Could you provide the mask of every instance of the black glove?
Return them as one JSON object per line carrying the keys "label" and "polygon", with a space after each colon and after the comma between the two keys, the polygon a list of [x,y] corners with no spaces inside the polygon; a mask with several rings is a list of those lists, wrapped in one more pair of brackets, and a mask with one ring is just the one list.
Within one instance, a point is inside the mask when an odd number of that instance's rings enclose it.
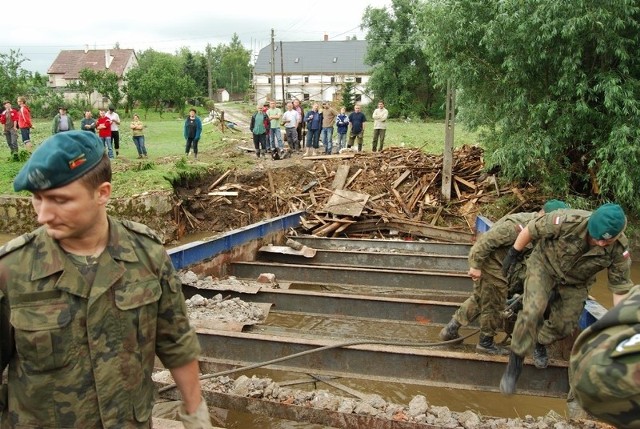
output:
{"label": "black glove", "polygon": [[503,261],[502,266],[502,274],[507,277],[511,268],[520,260],[522,256],[522,252],[517,250],[512,246],[509,250],[506,256]]}

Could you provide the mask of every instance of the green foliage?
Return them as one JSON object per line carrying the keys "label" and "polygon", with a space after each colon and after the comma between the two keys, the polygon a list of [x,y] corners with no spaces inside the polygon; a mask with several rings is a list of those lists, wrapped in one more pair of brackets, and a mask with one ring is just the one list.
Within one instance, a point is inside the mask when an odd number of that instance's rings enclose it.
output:
{"label": "green foliage", "polygon": [[414,115],[422,119],[431,114],[443,119],[442,108],[444,97],[443,91],[435,88],[427,58],[421,48],[423,36],[418,25],[419,12],[423,6],[420,0],[393,0],[389,9],[367,7],[363,17],[363,27],[367,29],[368,52],[365,60],[372,66],[371,75],[366,88],[373,93],[375,100],[383,99],[391,117],[405,117]]}
{"label": "green foliage", "polygon": [[160,112],[164,111],[165,103],[175,106],[180,113],[184,112],[185,100],[196,95],[196,84],[192,78],[184,74],[184,68],[180,58],[166,53],[161,53],[150,49],[140,54],[138,65],[127,73],[127,96],[140,103],[145,112],[152,108]]}
{"label": "green foliage", "polygon": [[496,2],[449,0],[434,0],[427,3],[422,17],[425,51],[438,82],[443,85],[450,78],[458,90],[458,105],[463,119],[472,129],[481,130],[487,164],[500,165],[507,179],[539,181],[553,193],[561,195],[572,193],[593,194],[599,185],[600,198],[613,199],[635,209],[640,208],[639,192],[640,162],[639,129],[640,71],[637,55],[640,45],[640,8],[637,2],[612,2],[539,0],[534,2],[511,0]]}
{"label": "green foliage", "polygon": [[11,100],[15,105],[16,96],[23,95],[28,87],[30,73],[22,68],[22,64],[28,60],[22,56],[20,50],[16,50],[10,49],[9,54],[0,53],[0,101]]}
{"label": "green foliage", "polygon": [[140,171],[151,170],[155,169],[156,165],[155,162],[147,159],[143,161],[138,162],[136,166],[133,169],[136,171]]}
{"label": "green foliage", "polygon": [[96,71],[88,68],[84,68],[79,73],[79,80],[69,83],[68,86],[71,90],[83,93],[84,100],[77,99],[77,107],[83,110],[92,108],[94,103],[91,97],[95,90],[96,91],[110,100],[111,104],[118,105],[123,97],[118,83],[119,79],[115,72],[108,70],[100,70]]}
{"label": "green foliage", "polygon": [[345,108],[348,113],[354,110],[355,102],[355,90],[353,82],[345,82],[342,88],[341,99],[342,97],[342,104]]}
{"label": "green foliage", "polygon": [[250,88],[251,82],[250,51],[243,46],[237,34],[234,33],[230,44],[222,49],[222,56],[220,60],[219,67],[215,75],[218,87],[227,89],[229,93],[244,93]]}

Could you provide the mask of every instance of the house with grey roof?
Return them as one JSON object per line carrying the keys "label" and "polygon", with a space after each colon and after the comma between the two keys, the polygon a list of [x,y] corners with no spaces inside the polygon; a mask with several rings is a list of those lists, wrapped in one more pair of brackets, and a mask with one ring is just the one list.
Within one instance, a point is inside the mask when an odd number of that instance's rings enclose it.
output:
{"label": "house with grey roof", "polygon": [[[48,86],[57,90],[64,94],[65,99],[70,100],[80,97],[86,97],[86,95],[72,91],[68,88],[70,83],[79,81],[81,69],[90,69],[95,71],[110,70],[118,76],[120,86],[124,85],[124,77],[129,70],[137,65],[137,58],[133,49],[114,49],[92,50],[87,49],[81,50],[64,50],[60,52],[48,70]],[[104,100],[101,94],[95,92],[90,96],[89,104],[102,106],[108,104],[108,100]]]}
{"label": "house with grey roof", "polygon": [[276,42],[273,50],[271,44],[260,50],[254,68],[253,82],[256,100],[258,104],[273,98],[286,101],[297,98],[303,101],[336,101],[340,99],[343,87],[346,82],[353,82],[356,101],[366,104],[371,101],[370,95],[365,91],[371,68],[364,61],[367,49],[367,41],[361,40],[329,41],[325,34],[324,41]]}

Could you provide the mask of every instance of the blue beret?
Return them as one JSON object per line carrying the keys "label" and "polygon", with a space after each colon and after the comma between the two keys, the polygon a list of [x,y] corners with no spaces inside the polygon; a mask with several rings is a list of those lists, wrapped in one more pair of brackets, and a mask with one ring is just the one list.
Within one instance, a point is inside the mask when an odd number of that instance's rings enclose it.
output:
{"label": "blue beret", "polygon": [[543,209],[545,213],[550,213],[556,210],[569,208],[566,203],[562,201],[554,199],[550,200],[549,200],[543,205]]}
{"label": "blue beret", "polygon": [[98,164],[101,160],[105,151],[104,145],[97,135],[83,131],[69,131],[55,134],[43,142],[33,153],[30,158],[22,168],[14,180],[14,191],[28,190],[32,192],[56,188],[69,184],[82,176]]}
{"label": "blue beret", "polygon": [[592,213],[588,221],[588,232],[591,237],[596,240],[607,240],[617,236],[623,231],[626,225],[626,217],[622,208],[616,204],[608,203],[601,206]]}

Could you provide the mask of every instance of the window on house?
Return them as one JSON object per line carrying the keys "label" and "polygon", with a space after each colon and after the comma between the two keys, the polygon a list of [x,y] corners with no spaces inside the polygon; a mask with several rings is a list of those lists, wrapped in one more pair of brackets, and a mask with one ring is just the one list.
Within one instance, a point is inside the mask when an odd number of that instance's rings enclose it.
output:
{"label": "window on house", "polygon": [[266,82],[270,84],[271,82],[271,78],[268,78],[268,82]]}
{"label": "window on house", "polygon": [[356,83],[362,83],[362,78],[360,77],[356,77],[355,80]]}
{"label": "window on house", "polygon": [[330,81],[332,84],[335,83],[335,78],[333,75],[330,79]]}
{"label": "window on house", "polygon": [[286,83],[289,84],[291,83],[291,79],[290,77],[286,77]]}
{"label": "window on house", "polygon": [[309,76],[304,76],[304,83],[309,83]]}
{"label": "window on house", "polygon": [[303,101],[309,101],[310,99],[310,97],[308,93],[304,93],[303,96]]}
{"label": "window on house", "polygon": [[362,95],[360,94],[356,94],[355,97],[355,101],[357,102],[361,102],[362,100]]}
{"label": "window on house", "polygon": [[293,99],[293,94],[289,92],[287,92],[286,95],[287,100],[289,100]]}

